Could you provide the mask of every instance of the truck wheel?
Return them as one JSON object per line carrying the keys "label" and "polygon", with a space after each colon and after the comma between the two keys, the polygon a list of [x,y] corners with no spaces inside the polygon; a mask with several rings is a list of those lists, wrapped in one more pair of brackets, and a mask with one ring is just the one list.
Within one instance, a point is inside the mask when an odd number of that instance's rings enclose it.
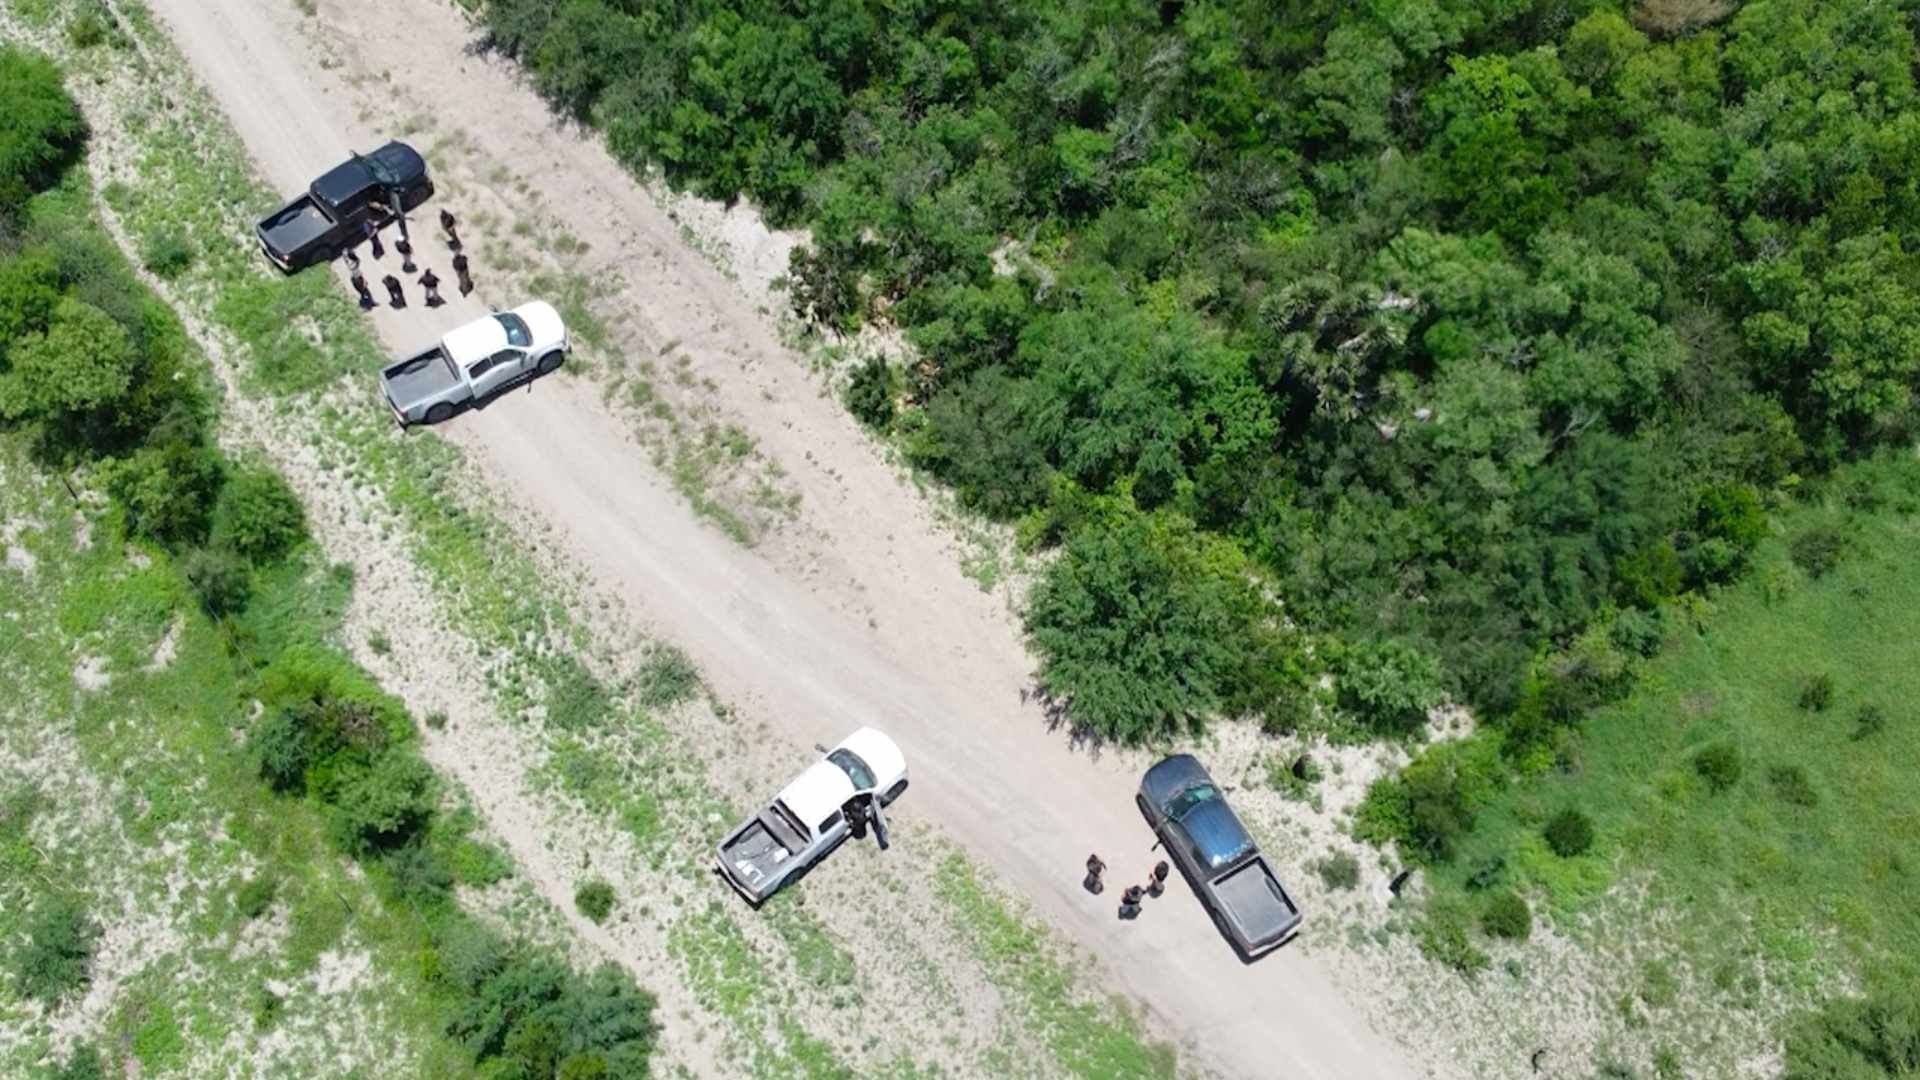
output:
{"label": "truck wheel", "polygon": [[425,421],[430,424],[437,424],[445,421],[452,415],[453,405],[442,401],[430,407],[425,414]]}
{"label": "truck wheel", "polygon": [[556,351],[542,356],[537,364],[537,373],[544,376],[558,369],[564,360],[564,353]]}

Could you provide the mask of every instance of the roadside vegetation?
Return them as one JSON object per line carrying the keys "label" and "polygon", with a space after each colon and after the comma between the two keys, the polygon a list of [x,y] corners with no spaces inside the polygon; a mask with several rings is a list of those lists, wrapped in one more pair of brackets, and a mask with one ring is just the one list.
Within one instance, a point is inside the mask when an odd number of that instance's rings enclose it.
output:
{"label": "roadside vegetation", "polygon": [[[151,830],[185,819],[201,820],[198,842],[251,855],[263,868],[231,882],[235,927],[269,913],[285,881],[348,881],[297,899],[295,911],[325,917],[301,969],[332,944],[371,932],[400,1002],[381,1005],[425,1023],[429,1074],[477,1069],[528,1077],[644,1076],[655,1033],[651,997],[613,966],[581,974],[554,948],[494,930],[455,902],[455,886],[489,886],[511,870],[504,857],[465,836],[467,818],[449,813],[450,793],[419,756],[412,718],[337,650],[338,619],[351,578],[314,564],[301,503],[266,465],[234,460],[212,441],[216,397],[176,316],[138,282],[112,238],[97,224],[81,158],[85,130],[52,62],[10,45],[0,49],[7,96],[31,103],[1,130],[0,277],[0,418],[8,451],[9,522],[36,522],[67,537],[10,558],[8,649],[37,676],[18,688],[40,704],[142,675],[129,642],[173,641],[164,666],[180,671],[78,707],[68,733],[106,777],[137,777],[140,812],[128,828]],[[29,773],[14,775],[6,826],[18,840],[8,877],[12,993],[51,1008],[87,989],[98,942],[118,929],[103,913],[134,896],[85,896],[63,889],[28,832],[37,796]],[[198,996],[159,996],[174,958],[127,977],[156,981],[123,1005],[131,1033],[132,1056],[153,1070],[185,1062],[189,1030],[200,1054],[218,1051],[227,1028],[191,1024],[167,1010],[211,1007]],[[287,1002],[256,974],[252,1024],[268,1027]],[[84,499],[56,497],[55,474],[72,490],[103,491],[108,503],[96,522]],[[8,710],[26,745],[56,736],[34,730],[27,700]],[[351,859],[365,872],[365,886],[328,864],[331,857]],[[75,513],[89,532],[87,544],[72,544]],[[119,715],[125,701],[143,703],[135,723]],[[367,893],[372,912],[359,912],[350,894]],[[74,649],[102,650],[75,668]]]}
{"label": "roadside vegetation", "polygon": [[[1848,779],[1903,755],[1902,671],[1873,660],[1904,614],[1896,550],[1920,362],[1912,6],[1791,0],[1277,5],[1247,2],[775,7],[714,0],[643,14],[613,0],[485,0],[474,7],[493,49],[519,60],[558,111],[596,126],[626,164],[714,198],[752,197],[772,220],[810,230],[787,281],[796,316],[829,335],[881,324],[904,330],[910,353],[859,367],[843,392],[849,410],[1047,558],[1024,611],[1044,689],[1080,728],[1126,743],[1161,743],[1223,716],[1255,717],[1268,730],[1417,744],[1436,705],[1470,706],[1480,733],[1426,750],[1376,789],[1358,814],[1358,831],[1426,868],[1438,894],[1422,938],[1464,970],[1487,966],[1486,942],[1527,940],[1544,917],[1558,926],[1628,880],[1678,933],[1690,975],[1649,975],[1649,998],[1670,1001],[1684,977],[1733,1002],[1773,987],[1797,1005],[1883,976],[1911,983],[1909,927],[1890,908],[1907,871],[1889,846],[1910,824],[1902,788]],[[1835,1030],[1903,1014],[1895,1004],[1828,1009]],[[1792,1067],[1842,1076],[1799,1034]]]}

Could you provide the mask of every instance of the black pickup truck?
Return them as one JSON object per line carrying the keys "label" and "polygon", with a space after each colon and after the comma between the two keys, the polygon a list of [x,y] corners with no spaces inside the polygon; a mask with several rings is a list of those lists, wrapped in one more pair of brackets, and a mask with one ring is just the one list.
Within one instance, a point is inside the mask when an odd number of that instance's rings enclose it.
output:
{"label": "black pickup truck", "polygon": [[274,264],[289,273],[315,263],[325,263],[360,241],[369,222],[376,230],[393,220],[396,195],[402,212],[410,211],[423,203],[435,192],[423,158],[411,147],[395,140],[365,155],[357,154],[314,180],[307,191],[258,223],[256,230],[263,251]]}

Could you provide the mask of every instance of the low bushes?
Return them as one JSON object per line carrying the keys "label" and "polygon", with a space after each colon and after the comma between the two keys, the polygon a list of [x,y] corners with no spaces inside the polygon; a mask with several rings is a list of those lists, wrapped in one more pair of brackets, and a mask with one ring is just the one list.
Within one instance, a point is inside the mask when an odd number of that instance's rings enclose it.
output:
{"label": "low bushes", "polygon": [[1576,809],[1566,809],[1555,815],[1544,828],[1543,834],[1549,848],[1557,855],[1564,858],[1576,857],[1585,853],[1591,848],[1594,838],[1594,829],[1591,819],[1584,813]]}
{"label": "low bushes", "polygon": [[44,896],[28,918],[22,939],[14,946],[10,964],[19,993],[52,1007],[91,983],[91,963],[100,930],[83,905],[74,898],[58,895]]}
{"label": "low bushes", "polygon": [[1494,894],[1481,914],[1481,925],[1484,932],[1491,937],[1524,942],[1530,937],[1532,926],[1532,913],[1525,900],[1512,890],[1504,890]]}
{"label": "low bushes", "polygon": [[615,894],[610,884],[597,878],[583,882],[577,889],[574,898],[577,909],[584,915],[596,923],[603,923],[610,913],[615,901]]}

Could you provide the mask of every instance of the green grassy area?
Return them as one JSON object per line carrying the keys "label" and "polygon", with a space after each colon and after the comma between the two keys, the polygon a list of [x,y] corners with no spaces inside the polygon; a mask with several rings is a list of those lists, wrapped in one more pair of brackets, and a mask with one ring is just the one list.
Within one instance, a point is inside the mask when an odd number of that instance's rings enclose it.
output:
{"label": "green grassy area", "polygon": [[1077,974],[1050,943],[1044,930],[987,885],[962,855],[955,854],[942,861],[937,873],[936,890],[965,931],[995,982],[1027,1013],[1031,1027],[1040,1033],[1059,1067],[1068,1075],[1096,1079],[1172,1077],[1177,1073],[1174,1049],[1148,1040],[1137,1022],[1117,999],[1104,1002],[1089,999],[1077,991]]}
{"label": "green grassy area", "polygon": [[[238,1075],[298,1066],[330,1053],[325,1025],[370,1041],[357,1075],[456,1076],[470,1072],[470,1058],[441,1030],[449,995],[420,979],[415,957],[428,940],[418,913],[380,902],[370,881],[333,852],[319,808],[274,797],[258,779],[257,764],[233,733],[247,716],[249,693],[222,628],[201,614],[178,570],[162,551],[126,543],[115,511],[82,519],[61,484],[29,463],[17,437],[0,438],[0,519],[34,524],[15,541],[35,558],[32,573],[0,573],[0,653],[8,657],[8,708],[0,709],[0,744],[37,768],[1,775],[0,940],[15,941],[28,914],[57,893],[79,898],[98,925],[144,927],[154,932],[139,963],[130,965],[97,1042],[113,1056],[137,1058],[148,1076],[220,1065]],[[315,640],[332,632],[343,595],[341,582],[307,552],[261,577],[247,627],[265,638]],[[18,1012],[11,982],[0,979],[0,1012],[31,1033],[0,1066],[8,1075],[31,1075],[48,1046],[45,1031]],[[344,999],[301,989],[328,954],[365,954],[369,969]],[[76,686],[74,669],[81,656],[93,658],[108,683],[93,693]],[[242,1051],[278,1029],[293,1059]],[[259,949],[234,948],[276,921],[285,926]],[[103,806],[80,805],[89,777],[107,797]],[[82,776],[59,768],[61,747],[73,748]],[[158,667],[155,652],[171,633],[172,659]],[[244,899],[253,882],[273,883],[250,902]]]}
{"label": "green grassy area", "polygon": [[[1577,934],[1580,914],[1630,913],[1651,920],[1638,934],[1672,945],[1670,967],[1690,970],[1715,1007],[1750,1007],[1769,995],[1796,1004],[1864,972],[1914,978],[1920,942],[1920,745],[1920,671],[1912,659],[1920,635],[1920,568],[1912,557],[1920,530],[1920,460],[1907,454],[1843,469],[1812,496],[1778,514],[1778,532],[1761,547],[1750,579],[1686,613],[1669,613],[1670,638],[1627,699],[1592,712],[1562,766],[1507,787],[1478,808],[1473,832],[1452,861],[1433,870],[1442,890],[1480,900],[1498,894],[1488,879],[1505,877]],[[1597,841],[1587,854],[1565,859],[1548,849],[1543,824],[1569,807],[1592,818]],[[1818,575],[1823,552],[1836,542],[1838,559]]]}

